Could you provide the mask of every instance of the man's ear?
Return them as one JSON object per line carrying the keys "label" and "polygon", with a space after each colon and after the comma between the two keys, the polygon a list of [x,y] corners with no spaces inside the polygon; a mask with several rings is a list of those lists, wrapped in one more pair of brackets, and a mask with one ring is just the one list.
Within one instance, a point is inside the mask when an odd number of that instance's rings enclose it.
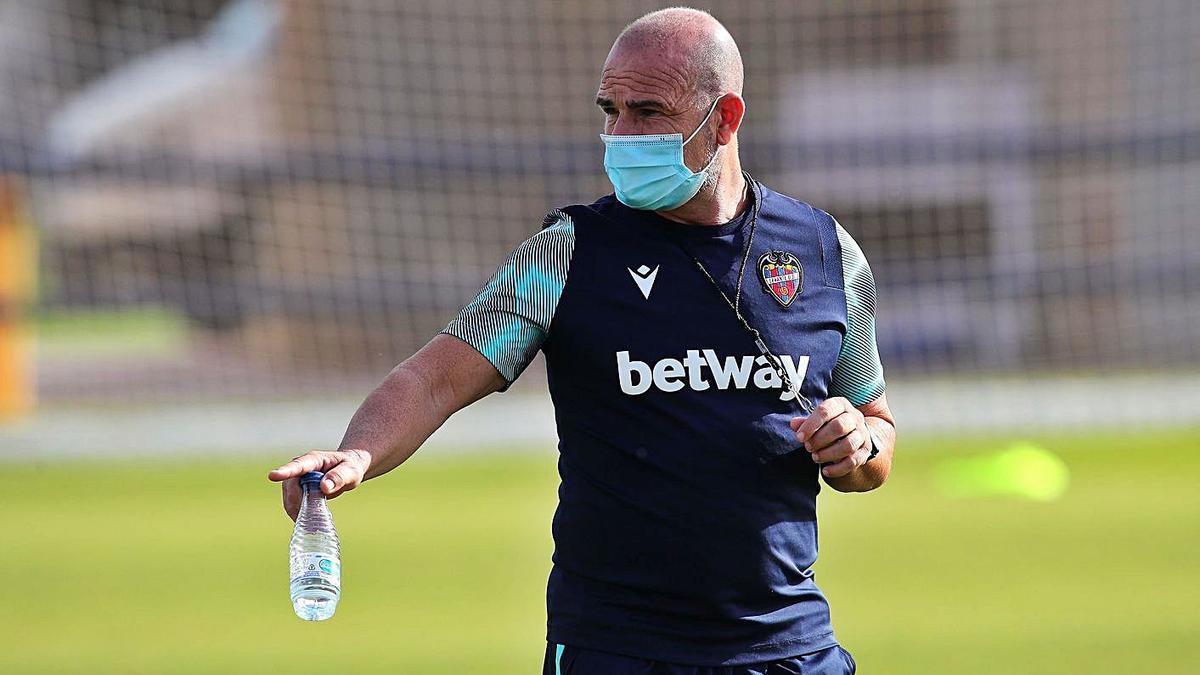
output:
{"label": "man's ear", "polygon": [[729,93],[724,96],[719,103],[716,111],[719,117],[719,124],[717,128],[716,138],[718,145],[725,145],[731,142],[732,138],[739,128],[745,112],[745,103],[741,96],[735,93]]}

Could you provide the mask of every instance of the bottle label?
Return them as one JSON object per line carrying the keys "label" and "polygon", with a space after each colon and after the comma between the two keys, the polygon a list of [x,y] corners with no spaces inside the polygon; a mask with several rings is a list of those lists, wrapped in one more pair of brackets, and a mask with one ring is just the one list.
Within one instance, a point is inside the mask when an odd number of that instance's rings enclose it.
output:
{"label": "bottle label", "polygon": [[304,553],[291,558],[290,577],[292,582],[304,578],[318,578],[340,589],[340,561],[322,553]]}

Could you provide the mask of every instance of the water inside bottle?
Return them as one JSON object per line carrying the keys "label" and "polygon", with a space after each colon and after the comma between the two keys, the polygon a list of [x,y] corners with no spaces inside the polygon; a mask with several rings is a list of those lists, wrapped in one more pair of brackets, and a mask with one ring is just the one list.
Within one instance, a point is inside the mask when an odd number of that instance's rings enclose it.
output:
{"label": "water inside bottle", "polygon": [[308,474],[302,482],[304,497],[290,545],[290,595],[296,615],[303,620],[321,621],[332,617],[336,609],[340,593],[341,578],[339,541],[324,497],[319,489],[319,476]]}

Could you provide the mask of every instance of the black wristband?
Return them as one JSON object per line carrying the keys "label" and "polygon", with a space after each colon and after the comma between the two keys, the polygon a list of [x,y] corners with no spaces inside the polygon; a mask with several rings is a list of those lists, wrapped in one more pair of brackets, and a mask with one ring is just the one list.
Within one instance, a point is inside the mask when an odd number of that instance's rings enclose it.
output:
{"label": "black wristband", "polygon": [[879,453],[879,449],[868,427],[867,435],[869,443],[871,447],[870,453],[866,460],[862,463],[865,464],[876,457]]}

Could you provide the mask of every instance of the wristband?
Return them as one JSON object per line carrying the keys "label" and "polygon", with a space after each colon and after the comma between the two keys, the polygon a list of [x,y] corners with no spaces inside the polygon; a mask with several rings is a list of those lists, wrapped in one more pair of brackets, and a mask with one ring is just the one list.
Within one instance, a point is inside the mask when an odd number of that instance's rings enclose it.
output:
{"label": "wristband", "polygon": [[869,426],[868,425],[867,435],[869,443],[871,447],[870,453],[866,460],[862,463],[865,464],[876,457],[879,453],[879,448],[872,434]]}

